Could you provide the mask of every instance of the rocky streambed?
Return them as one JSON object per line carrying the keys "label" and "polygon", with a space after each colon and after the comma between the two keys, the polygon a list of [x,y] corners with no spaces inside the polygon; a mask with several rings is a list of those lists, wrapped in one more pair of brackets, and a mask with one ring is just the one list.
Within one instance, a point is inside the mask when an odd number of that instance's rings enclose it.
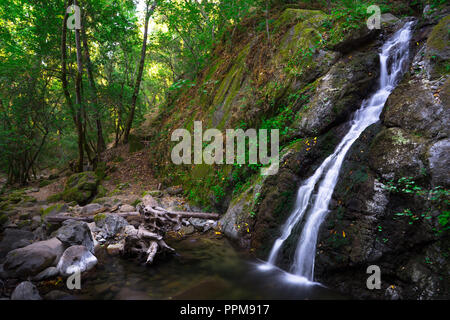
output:
{"label": "rocky streambed", "polygon": [[[142,262],[124,255],[124,239],[140,225],[135,216],[126,214],[138,210],[135,205],[124,203],[117,196],[83,206],[61,203],[46,205],[32,202],[28,211],[16,206],[17,212],[4,229],[0,245],[0,298],[13,300],[110,299],[274,299],[344,298],[332,291],[320,286],[303,287],[282,281],[284,271],[276,270],[270,273],[257,272],[256,261],[233,247],[223,235],[219,221],[194,218],[184,219],[179,227],[167,232],[164,239],[176,251],[157,255],[153,264],[149,266]],[[156,197],[161,195],[155,192],[155,201],[166,208],[179,209],[183,202],[179,197]],[[27,218],[36,223],[21,225],[23,212],[32,212]],[[68,217],[63,222],[54,223],[55,217]],[[92,222],[80,221],[96,213]],[[74,274],[79,270],[80,274],[78,287]],[[40,210],[30,210],[40,206]]]}

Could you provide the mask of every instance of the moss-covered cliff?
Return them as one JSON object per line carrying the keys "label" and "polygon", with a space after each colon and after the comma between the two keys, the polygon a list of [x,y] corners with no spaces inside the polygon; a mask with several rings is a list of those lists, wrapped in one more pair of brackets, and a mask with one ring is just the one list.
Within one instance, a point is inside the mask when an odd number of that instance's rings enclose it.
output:
{"label": "moss-covered cliff", "polygon": [[[216,58],[194,83],[181,83],[167,106],[141,129],[141,135],[150,141],[152,152],[151,160],[157,173],[166,185],[183,185],[186,195],[193,204],[223,212],[222,230],[242,247],[264,259],[291,210],[298,186],[311,175],[325,157],[330,154],[348,129],[347,120],[377,84],[379,66],[378,49],[385,39],[406,21],[384,15],[382,31],[368,31],[363,24],[348,30],[334,20],[335,31],[329,29],[332,17],[320,11],[287,8],[274,19],[270,43],[263,29],[252,33],[236,35],[232,45],[216,47]],[[316,269],[319,280],[358,297],[385,297],[386,289],[408,298],[426,298],[441,297],[448,293],[448,226],[444,221],[448,213],[448,130],[449,83],[448,74],[448,16],[442,14],[418,19],[411,48],[411,67],[386,104],[381,123],[369,127],[352,147],[343,166],[327,219],[322,226],[318,245]],[[174,129],[183,128],[193,131],[193,121],[203,121],[203,129],[263,128],[280,130],[281,151],[280,171],[274,176],[260,176],[258,165],[172,165],[170,158],[170,135]],[[365,289],[366,267],[371,264],[380,264],[385,271],[382,291],[374,292]],[[289,265],[297,239],[295,235],[286,241],[281,266]],[[401,187],[405,182],[418,187],[412,191]],[[295,228],[301,230],[303,221]]]}

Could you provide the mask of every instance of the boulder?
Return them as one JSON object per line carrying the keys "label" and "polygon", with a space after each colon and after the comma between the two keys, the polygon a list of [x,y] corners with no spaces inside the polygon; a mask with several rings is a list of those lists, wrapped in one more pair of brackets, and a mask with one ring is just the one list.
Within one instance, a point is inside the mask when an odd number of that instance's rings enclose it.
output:
{"label": "boulder", "polygon": [[106,249],[108,254],[114,256],[114,255],[118,255],[123,251],[124,247],[124,243],[122,242],[114,244],[112,244],[108,245],[107,249]]}
{"label": "boulder", "polygon": [[73,297],[69,294],[63,291],[57,290],[53,290],[51,291],[45,295],[44,294],[44,299],[47,300],[64,300],[73,299]]}
{"label": "boulder", "polygon": [[168,188],[167,187],[166,191],[168,194],[173,196],[176,195],[182,194],[183,190],[182,186],[173,186]]}
{"label": "boulder", "polygon": [[96,195],[99,182],[98,178],[93,171],[88,171],[86,172],[78,173],[70,176],[66,183],[64,191],[61,194],[61,199],[66,202],[70,202],[74,201],[81,205],[85,205]]}
{"label": "boulder", "polygon": [[68,220],[63,223],[63,226],[56,231],[56,236],[64,245],[69,246],[78,245],[82,245],[92,252],[94,252],[94,244],[92,234],[88,225],[86,222],[79,221],[73,220]]}
{"label": "boulder", "polygon": [[104,207],[100,204],[96,203],[92,203],[85,206],[81,209],[81,214],[86,215],[90,215],[99,210],[103,208]]}
{"label": "boulder", "polygon": [[41,296],[39,294],[38,290],[35,285],[28,281],[23,281],[25,282],[22,282],[16,287],[11,296],[11,300],[42,300]]}
{"label": "boulder", "polygon": [[11,229],[9,228],[4,231],[2,240],[0,243],[0,259],[3,259],[9,251],[19,248],[21,248],[31,244],[34,238],[34,234],[31,232],[18,229]]}
{"label": "boulder", "polygon": [[369,150],[369,166],[373,169],[385,179],[398,179],[402,177],[411,177],[414,179],[421,178],[425,169],[425,165],[422,160],[425,149],[425,140],[409,133],[399,128],[391,128],[382,131],[376,136]]}
{"label": "boulder", "polygon": [[131,205],[125,204],[121,205],[121,206],[119,211],[122,212],[132,212],[136,211],[135,207]]}
{"label": "boulder", "polygon": [[200,231],[205,232],[209,230],[215,226],[216,225],[216,221],[212,220],[208,220],[196,218],[189,218],[189,223],[196,229]]}
{"label": "boulder", "polygon": [[58,275],[59,274],[59,270],[55,267],[51,266],[53,267],[49,267],[38,274],[31,279],[34,281],[41,281],[47,279],[52,278]]}
{"label": "boulder", "polygon": [[57,263],[64,250],[64,246],[62,242],[56,238],[53,238],[48,240],[34,243],[23,248],[16,249],[8,253],[4,266],[5,272],[11,277],[26,278],[26,277],[35,275],[47,268]]}
{"label": "boulder", "polygon": [[59,273],[63,276],[67,277],[73,274],[78,271],[83,272],[90,270],[96,265],[98,261],[96,257],[84,246],[79,245],[69,247],[65,250],[57,266]]}
{"label": "boulder", "polygon": [[97,219],[96,220],[96,226],[101,229],[103,234],[104,234],[105,238],[109,238],[113,237],[118,233],[126,226],[128,225],[128,222],[122,217],[116,214],[109,214],[101,216]]}

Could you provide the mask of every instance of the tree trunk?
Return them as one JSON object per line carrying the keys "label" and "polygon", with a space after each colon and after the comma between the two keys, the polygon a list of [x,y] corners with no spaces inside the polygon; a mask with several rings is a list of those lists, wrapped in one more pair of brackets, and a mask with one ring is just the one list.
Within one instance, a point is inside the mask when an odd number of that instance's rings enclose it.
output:
{"label": "tree trunk", "polygon": [[102,125],[101,120],[101,115],[99,109],[99,105],[97,95],[97,91],[93,74],[92,65],[88,45],[85,27],[83,23],[82,27],[83,47],[84,45],[86,64],[88,77],[92,93],[92,99],[95,107],[95,111],[97,132],[97,146],[96,150],[97,156],[98,161],[100,161],[100,157],[102,152],[106,149],[105,141],[104,141]]}
{"label": "tree trunk", "polygon": [[157,2],[155,0],[149,9],[149,1],[147,1],[146,7],[144,36],[142,48],[141,53],[141,57],[137,76],[131,104],[130,113],[127,120],[124,133],[124,138],[123,140],[125,144],[128,143],[129,134],[133,123],[136,106],[138,96],[143,72],[146,54],[148,33],[148,28],[150,16],[152,15],[156,7]]}
{"label": "tree trunk", "polygon": [[[82,118],[83,114],[82,95],[81,91],[82,81],[82,72],[83,68],[82,61],[82,54],[81,47],[80,30],[75,28],[76,55],[77,59],[77,70],[75,86],[76,96],[76,106],[77,122],[78,144],[79,156],[78,167],[77,172],[83,172],[84,154],[84,143],[85,143],[83,123]],[[74,0],[74,5],[77,6],[77,0]]]}

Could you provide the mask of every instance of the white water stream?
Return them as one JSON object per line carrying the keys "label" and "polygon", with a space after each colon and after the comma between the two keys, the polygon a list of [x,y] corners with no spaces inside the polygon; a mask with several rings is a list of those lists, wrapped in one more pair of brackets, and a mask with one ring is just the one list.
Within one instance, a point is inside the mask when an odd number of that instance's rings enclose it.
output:
{"label": "white water stream", "polygon": [[306,213],[306,221],[301,233],[288,279],[296,282],[312,283],[314,276],[314,267],[317,239],[320,226],[325,219],[329,211],[329,206],[339,175],[342,164],[349,149],[367,127],[379,121],[379,117],[388,98],[402,77],[409,54],[409,44],[411,37],[411,29],[414,22],[408,22],[383,45],[380,55],[380,85],[378,90],[368,99],[363,102],[361,108],[356,111],[350,123],[351,128],[332,154],[328,157],[324,161],[311,177],[305,181],[298,191],[294,209],[281,230],[281,235],[275,242],[271,250],[267,263],[260,266],[261,271],[275,267],[279,253],[286,239],[290,236],[295,225],[300,222]]}

